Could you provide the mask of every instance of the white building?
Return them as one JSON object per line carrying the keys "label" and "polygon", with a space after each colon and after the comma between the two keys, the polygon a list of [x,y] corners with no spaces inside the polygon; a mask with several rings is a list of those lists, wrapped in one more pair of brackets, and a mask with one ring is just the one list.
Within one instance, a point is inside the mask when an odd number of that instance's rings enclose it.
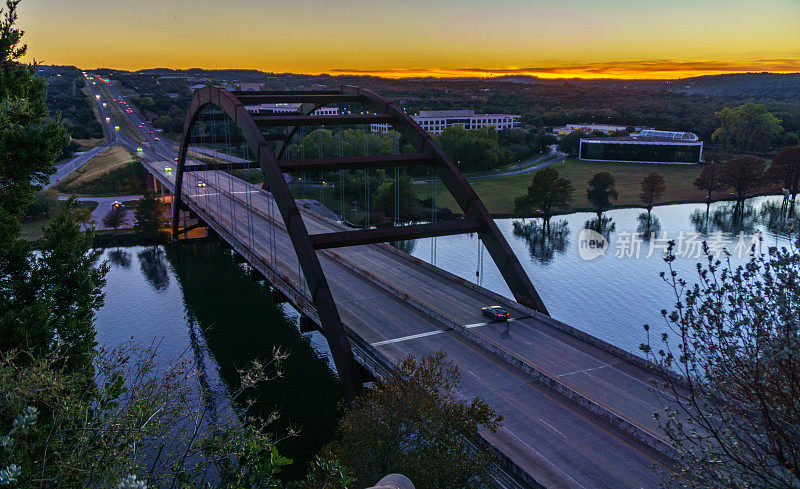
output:
{"label": "white building", "polygon": [[[616,132],[628,130],[626,129],[631,126],[603,124],[587,124],[580,123],[576,124],[567,124],[564,126],[554,128],[553,132],[558,135],[565,135],[577,131],[589,133],[596,131],[609,135]],[[635,130],[646,129],[645,127],[637,126]]]}
{"label": "white building", "polygon": [[[257,114],[261,113],[268,114],[293,113],[299,113],[302,104],[298,103],[279,103],[275,104],[265,104],[246,106],[246,109],[252,114]],[[312,115],[338,115],[339,108],[333,107],[322,107],[313,111]]]}
{"label": "white building", "polygon": [[[432,134],[438,134],[448,127],[462,127],[466,129],[475,129],[490,126],[500,130],[519,127],[521,116],[506,114],[475,114],[475,110],[444,110],[440,111],[420,111],[419,116],[411,116],[423,129]],[[386,133],[390,128],[390,124],[371,124],[371,133]]]}

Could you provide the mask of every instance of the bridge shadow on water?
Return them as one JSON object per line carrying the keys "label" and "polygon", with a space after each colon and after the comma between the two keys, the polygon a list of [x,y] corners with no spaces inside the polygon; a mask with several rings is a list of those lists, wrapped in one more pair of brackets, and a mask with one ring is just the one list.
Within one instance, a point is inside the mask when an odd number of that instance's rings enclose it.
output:
{"label": "bridge shadow on water", "polygon": [[283,436],[289,427],[299,429],[299,436],[288,438],[279,444],[280,453],[293,459],[295,463],[282,469],[281,478],[295,479],[304,475],[307,463],[320,448],[331,439],[341,413],[342,391],[326,356],[314,349],[309,334],[300,333],[295,320],[279,305],[273,305],[268,287],[251,281],[230,255],[213,243],[195,243],[166,248],[164,255],[171,265],[183,294],[187,322],[196,334],[201,335],[210,355],[216,362],[220,377],[231,392],[239,385],[239,369],[245,368],[254,360],[269,361],[276,346],[289,354],[282,366],[282,377],[263,384],[245,394],[255,402],[250,414],[267,419],[273,411],[279,411],[280,419],[271,426],[277,436]]}

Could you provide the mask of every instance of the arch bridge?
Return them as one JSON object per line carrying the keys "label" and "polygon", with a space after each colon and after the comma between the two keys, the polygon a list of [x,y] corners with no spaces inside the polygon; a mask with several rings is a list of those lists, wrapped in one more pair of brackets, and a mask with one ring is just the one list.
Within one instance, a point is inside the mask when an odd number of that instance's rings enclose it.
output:
{"label": "arch bridge", "polygon": [[[670,449],[651,414],[662,409],[665,392],[653,393],[649,382],[654,376],[680,384],[680,380],[641,358],[550,317],[540,297],[502,233],[455,164],[426,132],[399,108],[371,91],[349,86],[315,91],[230,92],[210,85],[197,91],[189,107],[179,148],[144,131],[141,161],[156,187],[172,195],[173,239],[218,235],[220,245],[234,249],[237,261],[248,263],[253,278],[266,281],[301,313],[300,329],[320,328],[327,340],[347,398],[352,398],[362,386],[363,367],[374,376],[388,375],[407,355],[422,356],[443,350],[462,372],[458,394],[465,399],[483,397],[504,419],[502,429],[481,434],[474,442],[488,446],[499,456],[498,484],[502,487],[638,488],[658,486],[658,476],[651,469],[654,462],[670,468]],[[463,244],[478,241],[478,271],[485,248],[497,267],[482,275],[502,277],[513,300],[436,266],[436,239],[457,239]],[[422,219],[405,215],[399,189],[410,181],[402,173],[431,184],[431,198],[419,205],[432,216]],[[431,263],[399,250],[405,242],[431,236]],[[437,207],[437,181],[444,185],[464,217],[449,218]],[[481,316],[481,306],[498,303],[512,314],[509,323],[492,323]],[[121,143],[135,150],[141,143],[120,133]],[[383,208],[383,222],[369,221],[379,202]],[[450,248],[445,258],[465,262],[475,256],[454,256]],[[305,198],[308,189],[318,192],[320,205]],[[392,128],[382,137],[369,133]],[[467,237],[437,238],[470,232]]]}
{"label": "arch bridge", "polygon": [[[293,246],[337,368],[344,382],[347,395],[353,396],[360,385],[358,372],[336,304],[317,256],[317,250],[467,233],[477,233],[517,301],[545,315],[547,309],[523,268],[484,205],[457,167],[427,132],[398,107],[372,91],[350,86],[314,91],[233,92],[214,86],[208,86],[197,91],[188,109],[177,165],[173,212],[173,236],[184,234],[179,226],[184,174],[222,169],[233,170],[259,169],[266,188],[274,199]],[[330,172],[346,170],[400,167],[430,167],[448,190],[464,215],[463,219],[399,226],[310,234],[284,174],[295,172]],[[399,154],[285,159],[289,142],[303,127],[368,125],[389,125],[414,151]],[[197,121],[223,121],[227,119],[234,124],[254,159],[220,166],[219,162],[187,165],[186,158]],[[358,114],[313,115],[321,108],[332,104],[358,104],[364,109]],[[251,113],[247,107],[268,105],[274,110],[283,107],[297,107],[296,112],[260,115]],[[231,142],[228,135],[224,143]]]}

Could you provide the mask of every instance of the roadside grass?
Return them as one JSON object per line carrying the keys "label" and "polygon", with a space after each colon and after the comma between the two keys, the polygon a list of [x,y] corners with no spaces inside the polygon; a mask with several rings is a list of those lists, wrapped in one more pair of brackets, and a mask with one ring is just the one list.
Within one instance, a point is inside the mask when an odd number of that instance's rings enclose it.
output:
{"label": "roadside grass", "polygon": [[71,139],[73,141],[81,146],[80,151],[86,151],[91,149],[105,142],[106,140],[104,137],[99,139]]}
{"label": "roadside grass", "polygon": [[[29,241],[35,241],[39,239],[43,236],[43,229],[56,215],[66,203],[66,201],[55,201],[49,210],[47,215],[30,216],[25,217],[21,220],[22,232],[22,237]],[[86,207],[91,213],[99,204],[94,201],[80,201],[75,204],[80,207]]]}
{"label": "roadside grass", "polygon": [[141,166],[139,162],[131,153],[121,146],[115,144],[101,152],[81,167],[66,177],[55,187],[58,191],[67,194],[74,194],[92,196],[107,196],[141,194],[145,189],[145,184]]}
{"label": "roadside grass", "polygon": [[[615,177],[619,197],[616,207],[637,207],[642,205],[639,199],[642,179],[651,172],[658,172],[665,178],[666,194],[658,203],[704,202],[705,194],[695,188],[692,183],[702,170],[702,165],[667,165],[638,163],[588,162],[571,157],[549,166],[559,171],[562,177],[570,179],[574,188],[572,207],[573,211],[591,210],[586,194],[589,180],[597,173],[608,171]],[[493,215],[510,215],[514,213],[514,199],[526,193],[535,171],[521,174],[488,179],[471,181],[470,183]],[[442,183],[437,184],[437,206],[448,207],[455,212],[459,211],[458,206]],[[431,183],[414,185],[418,199],[430,198],[432,188]],[[721,199],[727,197],[727,191],[719,194],[716,198]]]}

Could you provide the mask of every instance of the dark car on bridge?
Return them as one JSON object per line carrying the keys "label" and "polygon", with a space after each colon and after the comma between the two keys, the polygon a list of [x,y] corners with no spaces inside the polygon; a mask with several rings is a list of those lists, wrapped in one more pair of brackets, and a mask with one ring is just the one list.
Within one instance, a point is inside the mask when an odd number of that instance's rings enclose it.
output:
{"label": "dark car on bridge", "polygon": [[482,314],[496,321],[508,321],[510,316],[507,311],[498,306],[490,306],[482,308]]}

